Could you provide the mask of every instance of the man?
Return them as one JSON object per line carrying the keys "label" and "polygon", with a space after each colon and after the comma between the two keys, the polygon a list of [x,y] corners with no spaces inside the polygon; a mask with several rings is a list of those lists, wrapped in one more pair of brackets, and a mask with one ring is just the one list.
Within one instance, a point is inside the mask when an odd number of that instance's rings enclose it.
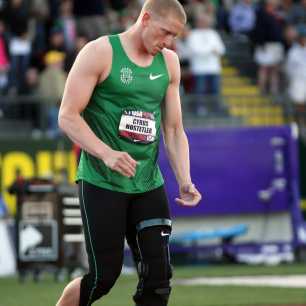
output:
{"label": "man", "polygon": [[158,148],[161,123],[165,143],[171,164],[180,188],[180,198],[175,199],[180,205],[195,206],[202,197],[192,183],[190,175],[188,142],[182,126],[179,92],[180,71],[178,59],[174,52],[167,49],[184,26],[186,17],[183,9],[177,0],[147,0],[136,23],[127,31],[118,35],[100,38],[86,45],[77,57],[68,77],[59,116],[59,125],[68,136],[83,149],[78,170],[79,193],[89,265],[89,273],[83,277],[73,280],[65,289],[56,306],[85,306],[90,305],[110,290],[120,274],[123,260],[124,238],[126,237],[138,267],[139,281],[134,299],[137,306],[166,306],[170,292],[171,270],[168,245],[171,225],[167,200],[163,186],[163,180],[157,165]]}

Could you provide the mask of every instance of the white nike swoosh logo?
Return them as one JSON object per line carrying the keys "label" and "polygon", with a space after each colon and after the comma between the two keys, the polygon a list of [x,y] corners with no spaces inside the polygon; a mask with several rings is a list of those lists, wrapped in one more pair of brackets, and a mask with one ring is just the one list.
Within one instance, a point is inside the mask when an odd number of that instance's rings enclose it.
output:
{"label": "white nike swoosh logo", "polygon": [[163,74],[154,75],[150,74],[149,77],[150,80],[154,80],[159,78],[163,76]]}
{"label": "white nike swoosh logo", "polygon": [[167,233],[166,233],[162,231],[161,234],[161,236],[169,236],[171,234]]}

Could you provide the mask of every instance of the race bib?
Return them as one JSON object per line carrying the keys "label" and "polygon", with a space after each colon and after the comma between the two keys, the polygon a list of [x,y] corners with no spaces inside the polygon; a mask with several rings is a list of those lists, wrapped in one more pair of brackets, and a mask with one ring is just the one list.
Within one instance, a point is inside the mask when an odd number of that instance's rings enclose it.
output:
{"label": "race bib", "polygon": [[156,138],[156,127],[154,115],[152,113],[140,111],[125,110],[122,114],[119,127],[119,134],[120,136],[129,140],[133,142],[138,143],[146,144],[154,142]]}

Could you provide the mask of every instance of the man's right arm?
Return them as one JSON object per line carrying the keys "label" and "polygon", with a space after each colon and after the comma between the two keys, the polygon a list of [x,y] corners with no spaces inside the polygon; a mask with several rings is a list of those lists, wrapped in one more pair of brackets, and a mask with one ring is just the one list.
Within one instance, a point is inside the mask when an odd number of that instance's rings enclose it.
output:
{"label": "man's right arm", "polygon": [[[111,169],[129,177],[135,175],[136,161],[132,159],[128,153],[113,150],[95,135],[81,115],[82,111],[86,108],[95,87],[100,81],[104,79],[107,68],[107,58],[111,59],[111,49],[106,38],[102,38],[88,44],[82,49],[77,57],[75,62],[72,67],[67,79],[59,113],[59,126],[73,142],[77,144],[83,149],[92,155],[100,159]],[[103,53],[103,59],[101,56]]]}

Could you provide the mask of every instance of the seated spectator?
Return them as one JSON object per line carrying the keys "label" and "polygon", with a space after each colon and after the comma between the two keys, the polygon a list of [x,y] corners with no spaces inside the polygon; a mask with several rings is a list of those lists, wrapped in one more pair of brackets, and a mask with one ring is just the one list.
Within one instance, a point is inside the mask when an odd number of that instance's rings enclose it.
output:
{"label": "seated spectator", "polygon": [[255,11],[252,2],[252,0],[240,0],[234,5],[230,11],[229,20],[230,29],[233,33],[244,34],[248,35],[253,29],[255,25]]}
{"label": "seated spectator", "polygon": [[292,46],[288,52],[288,56],[285,67],[286,69],[289,86],[288,89],[288,93],[290,98],[294,104],[295,114],[295,118],[298,123],[306,126],[306,67],[306,25],[300,25],[297,30],[298,36],[297,43]]}
{"label": "seated spectator", "polygon": [[43,101],[46,105],[48,121],[47,132],[47,136],[53,138],[59,136],[59,130],[57,120],[58,116],[59,106],[64,89],[66,78],[66,74],[63,69],[65,54],[61,52],[57,51],[49,51],[45,57],[45,61],[46,67],[43,71],[40,76],[39,85],[39,93],[43,96]]}

